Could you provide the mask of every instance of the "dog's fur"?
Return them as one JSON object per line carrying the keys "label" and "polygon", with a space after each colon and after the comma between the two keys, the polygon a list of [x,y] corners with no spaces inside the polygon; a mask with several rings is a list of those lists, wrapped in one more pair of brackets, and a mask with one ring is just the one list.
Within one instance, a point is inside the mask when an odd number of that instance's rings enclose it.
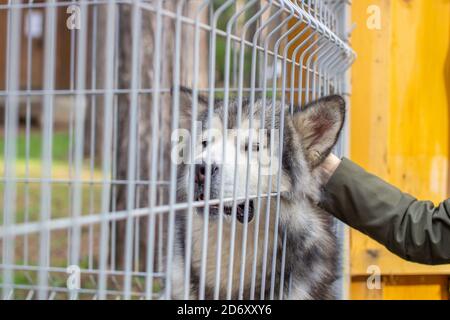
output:
{"label": "dog's fur", "polygon": [[[245,187],[248,182],[248,195],[257,195],[258,183],[262,194],[268,194],[270,184],[273,191],[279,194],[279,203],[276,196],[247,200],[236,200],[233,208],[233,201],[224,203],[223,210],[219,211],[218,205],[210,205],[206,211],[204,207],[194,208],[190,220],[187,212],[178,212],[174,268],[172,275],[172,297],[185,298],[185,285],[189,292],[189,298],[195,299],[199,297],[200,285],[204,283],[204,298],[213,299],[215,291],[220,298],[253,298],[258,299],[279,298],[302,299],[334,299],[333,283],[336,278],[336,265],[337,261],[336,240],[332,231],[332,219],[318,207],[321,196],[321,174],[319,166],[334,146],[344,123],[345,103],[341,96],[332,96],[323,98],[291,113],[287,107],[278,102],[273,106],[270,98],[265,106],[259,99],[252,106],[248,100],[242,100],[240,109],[238,100],[231,99],[226,109],[223,101],[216,101],[210,115],[211,127],[223,132],[225,123],[224,112],[227,108],[227,129],[250,127],[249,119],[253,117],[252,128],[260,129],[262,112],[265,118],[263,128],[271,129],[273,123],[276,129],[284,128],[281,147],[278,138],[270,140],[274,151],[272,166],[276,166],[280,159],[277,155],[282,147],[280,182],[277,173],[262,175],[258,181],[258,163],[246,166],[250,148],[254,160],[259,152],[267,152],[269,143],[245,147],[249,134],[240,134],[239,150],[235,136],[204,143],[208,136],[208,104],[205,97],[198,96],[196,105],[198,110],[197,120],[202,122],[203,135],[195,140],[198,152],[194,152],[195,163],[210,162],[206,169],[214,168],[209,179],[209,199],[219,199],[221,184],[223,184],[223,198],[242,198],[246,196]],[[179,92],[182,123],[191,128],[193,96],[189,89],[181,88]],[[183,164],[179,166],[178,198],[182,202],[188,201],[189,179],[191,166]],[[186,235],[192,232],[190,271],[190,284],[184,283],[185,273]],[[202,184],[196,180],[193,202],[203,198],[208,178]],[[219,229],[222,225],[220,267],[216,264]],[[235,229],[234,258],[230,260],[231,247],[230,240]],[[275,245],[274,235],[277,222],[277,203],[279,207],[278,233]],[[221,163],[223,141],[226,141],[225,163]],[[272,273],[274,246],[276,246],[275,274]],[[203,237],[207,230],[206,251],[204,256]],[[258,143],[258,132],[251,140]],[[282,252],[284,239],[286,243],[286,251]],[[216,288],[216,274],[220,285]],[[240,159],[240,164],[235,163],[234,159]],[[241,270],[242,258],[245,270]],[[265,288],[261,287],[265,276]],[[236,191],[232,188],[236,180]]]}

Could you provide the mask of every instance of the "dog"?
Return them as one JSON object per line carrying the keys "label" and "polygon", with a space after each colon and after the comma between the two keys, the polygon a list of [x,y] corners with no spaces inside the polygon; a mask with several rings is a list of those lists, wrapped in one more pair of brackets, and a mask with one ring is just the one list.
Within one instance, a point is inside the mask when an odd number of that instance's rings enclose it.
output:
{"label": "dog", "polygon": [[[323,198],[321,164],[334,147],[342,130],[345,118],[345,100],[339,95],[328,96],[291,111],[289,107],[271,99],[251,101],[247,99],[229,99],[226,105],[224,100],[215,100],[211,109],[206,98],[182,86],[178,92],[181,120],[188,133],[192,133],[192,122],[198,122],[196,135],[185,140],[190,141],[186,159],[191,160],[179,164],[177,194],[179,203],[193,202],[191,213],[187,209],[176,215],[176,227],[171,294],[174,299],[215,299],[336,299],[333,284],[337,278],[337,267],[338,255],[335,236],[332,230],[333,219],[318,206]],[[195,103],[196,115],[191,114]]]}

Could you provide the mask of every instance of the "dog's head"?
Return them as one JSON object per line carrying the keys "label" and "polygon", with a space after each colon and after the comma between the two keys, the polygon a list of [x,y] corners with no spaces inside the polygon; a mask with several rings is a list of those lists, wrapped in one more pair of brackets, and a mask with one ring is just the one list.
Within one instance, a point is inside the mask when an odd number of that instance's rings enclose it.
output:
{"label": "dog's head", "polygon": [[[183,154],[184,164],[180,169],[179,189],[186,200],[191,181],[194,200],[217,199],[224,198],[223,214],[228,217],[235,213],[239,222],[251,221],[254,215],[255,203],[255,195],[280,192],[282,196],[291,199],[305,198],[318,201],[320,194],[319,172],[317,168],[331,151],[337,140],[344,123],[345,113],[345,100],[337,95],[325,97],[298,110],[292,115],[287,107],[278,102],[273,105],[271,98],[263,105],[262,100],[257,100],[253,105],[247,100],[230,99],[226,106],[222,100],[215,100],[210,110],[207,98],[200,95],[193,96],[191,90],[182,87],[179,92],[179,103],[182,125],[189,134],[179,141],[184,142]],[[209,205],[209,213],[213,218],[219,214],[219,204],[215,203]],[[191,113],[195,104],[196,115]]]}

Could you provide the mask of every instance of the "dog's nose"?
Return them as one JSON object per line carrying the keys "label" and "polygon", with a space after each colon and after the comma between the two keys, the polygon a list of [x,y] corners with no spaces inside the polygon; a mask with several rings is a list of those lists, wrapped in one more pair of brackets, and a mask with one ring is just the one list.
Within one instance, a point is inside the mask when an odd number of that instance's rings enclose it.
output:
{"label": "dog's nose", "polygon": [[[207,164],[203,162],[202,164],[199,164],[195,166],[195,182],[198,184],[202,184],[205,182],[207,169]],[[218,166],[214,164],[211,164],[210,167],[211,176],[215,174],[218,170]]]}

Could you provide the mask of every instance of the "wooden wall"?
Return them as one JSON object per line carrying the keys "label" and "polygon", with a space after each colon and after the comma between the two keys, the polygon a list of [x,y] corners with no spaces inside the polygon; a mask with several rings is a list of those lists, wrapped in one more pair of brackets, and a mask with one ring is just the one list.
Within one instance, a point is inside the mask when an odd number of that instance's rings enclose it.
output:
{"label": "wooden wall", "polygon": [[[360,165],[420,199],[433,200],[436,204],[449,196],[449,155],[450,55],[450,0],[357,0],[352,2],[352,17],[357,26],[352,35],[352,45],[359,56],[352,70],[351,158]],[[376,242],[353,230],[351,234],[351,272],[352,276],[351,299],[448,299],[450,265],[433,267],[415,264],[404,261],[390,253]],[[379,266],[382,276],[381,289],[369,290],[366,283],[368,275],[367,268],[371,265]],[[379,6],[381,15],[381,30],[370,30],[366,24],[371,12],[367,11],[370,5]]]}
{"label": "wooden wall", "polygon": [[[21,48],[20,57],[21,61],[20,76],[20,81],[21,89],[25,89],[27,84],[27,60],[28,38],[25,32],[29,12],[32,11],[42,15],[42,37],[32,38],[31,85],[32,89],[38,90],[42,88],[43,75],[45,20],[45,9],[41,7],[35,7],[33,10],[23,9],[21,19],[22,19],[21,36]],[[56,89],[70,89],[70,63],[71,51],[70,42],[71,32],[66,26],[66,20],[68,16],[66,12],[66,7],[62,7],[57,9],[57,22],[55,62],[56,69],[55,76],[56,77],[55,84]],[[8,24],[8,10],[4,9],[0,9],[0,90],[5,90],[6,59],[7,51]],[[7,4],[9,0],[0,0],[1,5]],[[44,0],[36,0],[34,3],[44,2]]]}

